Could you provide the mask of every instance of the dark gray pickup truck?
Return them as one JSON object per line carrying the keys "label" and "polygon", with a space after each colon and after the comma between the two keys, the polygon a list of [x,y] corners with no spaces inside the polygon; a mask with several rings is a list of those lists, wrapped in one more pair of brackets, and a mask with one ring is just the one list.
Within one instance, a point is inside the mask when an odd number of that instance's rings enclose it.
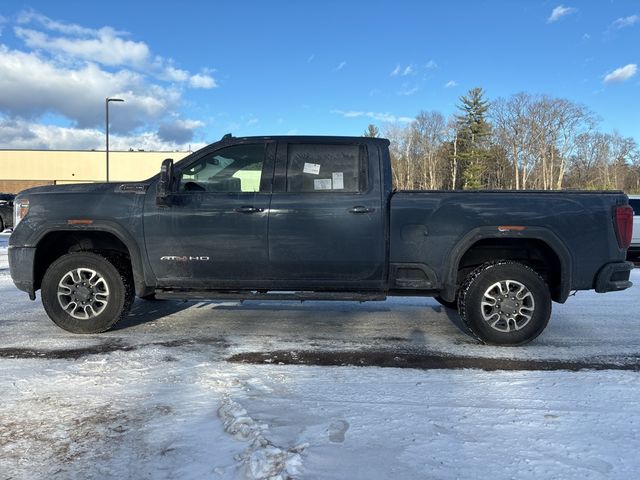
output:
{"label": "dark gray pickup truck", "polygon": [[58,326],[75,333],[97,333],[109,329],[126,314],[134,298],[325,300],[382,300],[391,295],[433,296],[446,307],[456,308],[472,334],[485,343],[521,345],[539,336],[549,321],[552,301],[565,302],[571,290],[615,291],[629,288],[630,263],[624,262],[631,235],[633,213],[623,192],[477,191],[393,191],[388,140],[353,137],[264,137],[236,138],[228,136],[174,164],[166,159],[159,174],[144,182],[71,185],[32,188],[21,193],[15,201],[16,227],[10,239],[9,258],[13,282],[33,299],[40,288],[45,311]]}

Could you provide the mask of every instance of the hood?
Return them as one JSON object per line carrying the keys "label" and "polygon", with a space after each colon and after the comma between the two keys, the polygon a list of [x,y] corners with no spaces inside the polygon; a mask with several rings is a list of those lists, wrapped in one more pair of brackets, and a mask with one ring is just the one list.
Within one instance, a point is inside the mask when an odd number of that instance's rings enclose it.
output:
{"label": "hood", "polygon": [[144,192],[150,183],[148,182],[129,182],[91,183],[52,185],[34,187],[22,191],[17,195],[21,197],[28,195],[53,194],[84,193],[99,193]]}

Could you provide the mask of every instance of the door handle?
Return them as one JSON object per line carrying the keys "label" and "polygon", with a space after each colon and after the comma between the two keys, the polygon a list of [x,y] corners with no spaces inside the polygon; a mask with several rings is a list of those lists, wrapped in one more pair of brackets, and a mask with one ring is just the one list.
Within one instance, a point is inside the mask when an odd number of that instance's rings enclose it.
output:
{"label": "door handle", "polygon": [[235,211],[239,213],[244,213],[249,214],[262,212],[265,211],[261,208],[257,208],[252,206],[242,206],[235,209]]}
{"label": "door handle", "polygon": [[370,208],[363,206],[355,206],[347,210],[349,213],[358,214],[369,213],[374,211],[375,209],[374,208]]}

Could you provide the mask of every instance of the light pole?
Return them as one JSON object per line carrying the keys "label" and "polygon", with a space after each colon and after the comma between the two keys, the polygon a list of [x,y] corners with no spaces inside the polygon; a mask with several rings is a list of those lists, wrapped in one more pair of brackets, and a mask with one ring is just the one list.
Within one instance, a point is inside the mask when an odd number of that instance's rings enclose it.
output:
{"label": "light pole", "polygon": [[106,182],[109,182],[109,102],[124,102],[124,99],[106,97],[105,101],[106,115]]}

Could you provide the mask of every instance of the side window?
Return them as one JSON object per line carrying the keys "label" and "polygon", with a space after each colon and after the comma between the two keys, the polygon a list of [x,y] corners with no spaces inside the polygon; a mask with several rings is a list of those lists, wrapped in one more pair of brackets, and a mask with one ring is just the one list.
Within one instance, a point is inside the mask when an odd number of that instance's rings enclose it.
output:
{"label": "side window", "polygon": [[211,153],[202,158],[182,171],[179,191],[222,192],[258,192],[260,188],[261,178],[265,152],[265,147],[262,143],[253,145],[240,145],[228,147]]}
{"label": "side window", "polygon": [[354,145],[297,144],[288,144],[287,173],[286,172],[287,181],[286,192],[359,192],[366,189],[366,152],[364,146]]}
{"label": "side window", "polygon": [[639,216],[640,216],[640,199],[629,199],[629,203],[631,207],[632,207],[634,211],[634,215]]}

